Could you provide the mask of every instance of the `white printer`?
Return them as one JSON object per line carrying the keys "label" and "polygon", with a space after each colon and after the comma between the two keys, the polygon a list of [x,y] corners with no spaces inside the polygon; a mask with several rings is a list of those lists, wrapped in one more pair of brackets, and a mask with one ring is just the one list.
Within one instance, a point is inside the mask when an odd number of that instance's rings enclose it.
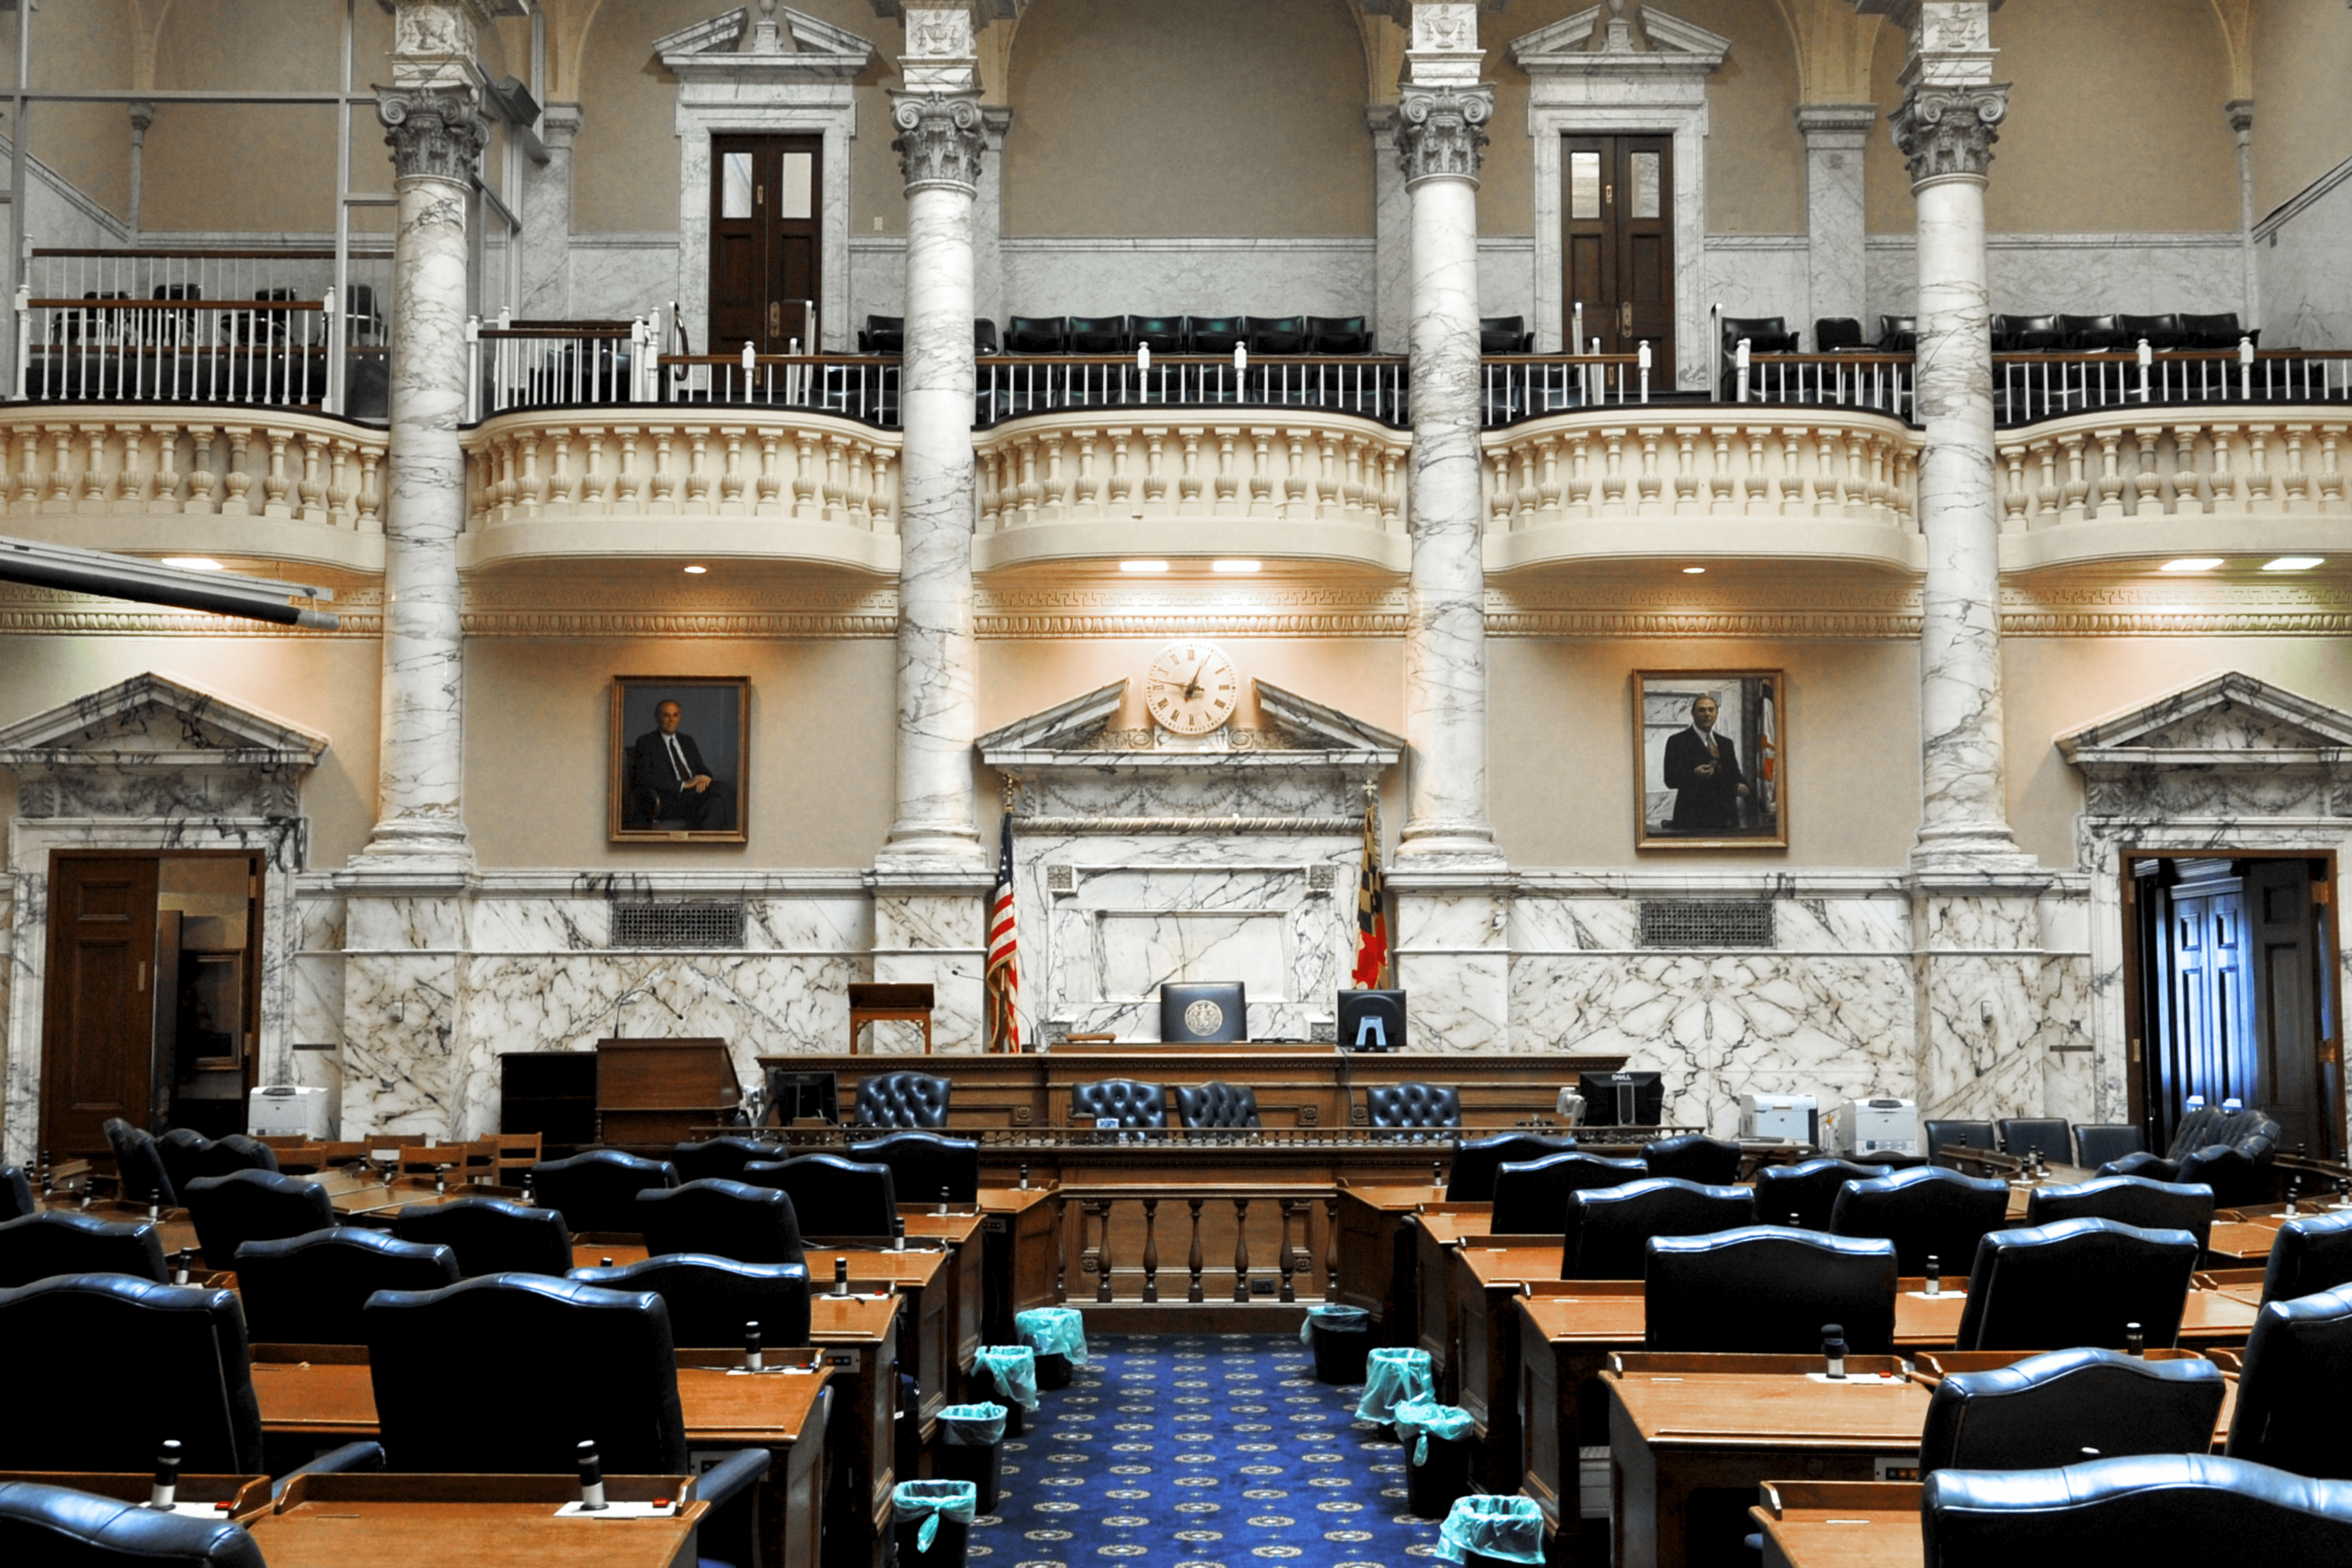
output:
{"label": "white printer", "polygon": [[1906,1099],[1876,1096],[1843,1100],[1829,1110],[1823,1142],[1835,1155],[1849,1156],[1876,1152],[1920,1154],[1921,1133],[1916,1101]]}
{"label": "white printer", "polygon": [[318,1087],[274,1086],[253,1089],[248,1099],[248,1135],[257,1136],[306,1137],[321,1142],[329,1137],[328,1089]]}
{"label": "white printer", "polygon": [[1819,1142],[1819,1099],[1813,1095],[1783,1095],[1744,1093],[1739,1098],[1740,1117],[1739,1136],[1743,1141],[1780,1141],[1810,1145]]}

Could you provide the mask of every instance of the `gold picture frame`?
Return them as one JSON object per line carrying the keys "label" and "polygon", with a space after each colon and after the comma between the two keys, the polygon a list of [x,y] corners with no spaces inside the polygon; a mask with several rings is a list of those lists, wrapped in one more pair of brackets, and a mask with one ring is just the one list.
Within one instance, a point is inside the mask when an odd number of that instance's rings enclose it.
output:
{"label": "gold picture frame", "polygon": [[[608,784],[608,838],[614,843],[735,844],[747,843],[750,678],[615,676],[612,681]],[[665,736],[661,710],[673,704],[678,719]]]}
{"label": "gold picture frame", "polygon": [[[1633,679],[1637,847],[1641,849],[1785,849],[1788,846],[1788,688],[1785,671],[1776,669],[1701,669],[1694,670],[1636,670]],[[1713,703],[1712,728],[1701,729],[1700,703]]]}

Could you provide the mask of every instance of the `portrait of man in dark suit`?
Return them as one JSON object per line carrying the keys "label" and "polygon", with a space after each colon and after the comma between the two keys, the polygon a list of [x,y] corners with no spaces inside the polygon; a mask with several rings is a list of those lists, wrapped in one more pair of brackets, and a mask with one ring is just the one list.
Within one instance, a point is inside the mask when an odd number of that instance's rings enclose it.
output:
{"label": "portrait of man in dark suit", "polygon": [[749,684],[739,680],[684,678],[673,680],[615,680],[614,707],[614,795],[613,834],[617,838],[675,839],[683,835],[740,838],[742,835],[743,764]]}
{"label": "portrait of man in dark suit", "polygon": [[1647,849],[1779,848],[1788,847],[1785,676],[1779,670],[1675,670],[1634,672],[1637,847]]}
{"label": "portrait of man in dark suit", "polygon": [[1675,792],[1675,804],[1667,826],[1672,831],[1692,833],[1734,833],[1741,827],[1739,803],[1753,793],[1741,772],[1734,742],[1716,730],[1720,706],[1713,697],[1701,695],[1691,705],[1691,726],[1668,737],[1665,749],[1664,783]]}

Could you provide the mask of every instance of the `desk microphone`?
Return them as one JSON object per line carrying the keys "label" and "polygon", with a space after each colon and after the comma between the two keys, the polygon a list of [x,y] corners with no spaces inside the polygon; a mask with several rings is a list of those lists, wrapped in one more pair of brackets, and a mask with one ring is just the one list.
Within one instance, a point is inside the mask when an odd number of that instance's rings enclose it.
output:
{"label": "desk microphone", "polygon": [[50,1151],[43,1150],[39,1153],[39,1170],[41,1184],[41,1193],[45,1197],[53,1192],[53,1158]]}
{"label": "desk microphone", "polygon": [[757,1373],[764,1370],[761,1346],[761,1324],[758,1320],[750,1320],[744,1323],[745,1351],[744,1371]]}
{"label": "desk microphone", "polygon": [[2300,1176],[2289,1178],[2285,1199],[2284,1215],[2290,1218],[2299,1215]]}
{"label": "desk microphone", "polygon": [[2141,1324],[2136,1321],[2126,1324],[2126,1350],[2127,1354],[2134,1357],[2142,1357],[2145,1353],[2144,1330]]}
{"label": "desk microphone", "polygon": [[833,1294],[836,1297],[846,1297],[849,1293],[849,1275],[848,1263],[845,1257],[837,1257],[835,1260]]}
{"label": "desk microphone", "polygon": [[177,1286],[184,1286],[190,1283],[190,1250],[183,1248],[173,1254],[173,1283]]}
{"label": "desk microphone", "polygon": [[904,1217],[894,1215],[892,1218],[892,1251],[904,1251],[906,1247],[906,1236]]}
{"label": "desk microphone", "polygon": [[1433,1190],[1442,1189],[1444,1185],[1442,1163],[1433,1159],[1431,1172],[1431,1185]]}
{"label": "desk microphone", "polygon": [[147,1215],[147,1219],[152,1223],[160,1222],[160,1195],[151,1192]]}
{"label": "desk microphone", "polygon": [[446,1173],[448,1166],[445,1164],[436,1165],[435,1185],[434,1190],[436,1195],[446,1194]]}
{"label": "desk microphone", "polygon": [[614,1258],[609,1256],[602,1256],[600,1259],[600,1267],[610,1268],[614,1266]]}
{"label": "desk microphone", "polygon": [[1929,1255],[1925,1263],[1925,1295],[1934,1297],[1940,1295],[1940,1265],[1938,1256]]}
{"label": "desk microphone", "polygon": [[602,1511],[607,1510],[598,1451],[593,1440],[583,1440],[578,1444],[575,1451],[582,1494],[580,1507],[583,1512]]}
{"label": "desk microphone", "polygon": [[148,1508],[169,1512],[174,1506],[177,1475],[183,1461],[183,1446],[178,1440],[165,1440],[161,1445],[155,1463]]}
{"label": "desk microphone", "polygon": [[940,1189],[940,1199],[936,1213],[943,1217],[949,1214],[951,1198],[951,1186],[944,1182]]}
{"label": "desk microphone", "polygon": [[1846,1379],[1845,1363],[1847,1344],[1843,1337],[1843,1325],[1833,1323],[1823,1325],[1822,1331],[1826,1376],[1832,1380],[1842,1381]]}
{"label": "desk microphone", "polygon": [[1029,1190],[1030,1184],[1030,1166],[1024,1162],[1019,1167],[1019,1190]]}

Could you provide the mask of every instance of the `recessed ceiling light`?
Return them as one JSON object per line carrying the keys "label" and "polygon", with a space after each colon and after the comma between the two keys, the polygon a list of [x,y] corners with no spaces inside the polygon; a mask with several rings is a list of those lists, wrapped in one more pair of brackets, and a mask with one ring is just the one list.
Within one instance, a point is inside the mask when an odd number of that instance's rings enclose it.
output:
{"label": "recessed ceiling light", "polygon": [[705,574],[708,571],[707,566],[699,564],[689,564],[682,568],[683,572],[688,574]]}
{"label": "recessed ceiling light", "polygon": [[1260,571],[1261,562],[1248,559],[1221,559],[1213,562],[1213,571],[1221,574],[1253,574]]}
{"label": "recessed ceiling light", "polygon": [[1705,574],[1707,570],[1705,566],[1692,565],[1681,569],[1684,574],[1696,575]]}
{"label": "recessed ceiling light", "polygon": [[2261,569],[2267,572],[2295,572],[2310,570],[2324,564],[2326,558],[2315,556],[2289,555],[2275,558],[2264,563]]}
{"label": "recessed ceiling light", "polygon": [[1164,560],[1128,560],[1120,562],[1120,569],[1123,573],[1137,574],[1153,574],[1165,573],[1170,570],[1170,563]]}
{"label": "recessed ceiling light", "polygon": [[2158,570],[2167,573],[2194,573],[2209,571],[2221,567],[2223,563],[2222,558],[2213,557],[2186,557],[2165,562]]}
{"label": "recessed ceiling light", "polygon": [[162,557],[161,563],[170,567],[198,571],[221,571],[225,569],[222,563],[212,558],[194,556]]}

